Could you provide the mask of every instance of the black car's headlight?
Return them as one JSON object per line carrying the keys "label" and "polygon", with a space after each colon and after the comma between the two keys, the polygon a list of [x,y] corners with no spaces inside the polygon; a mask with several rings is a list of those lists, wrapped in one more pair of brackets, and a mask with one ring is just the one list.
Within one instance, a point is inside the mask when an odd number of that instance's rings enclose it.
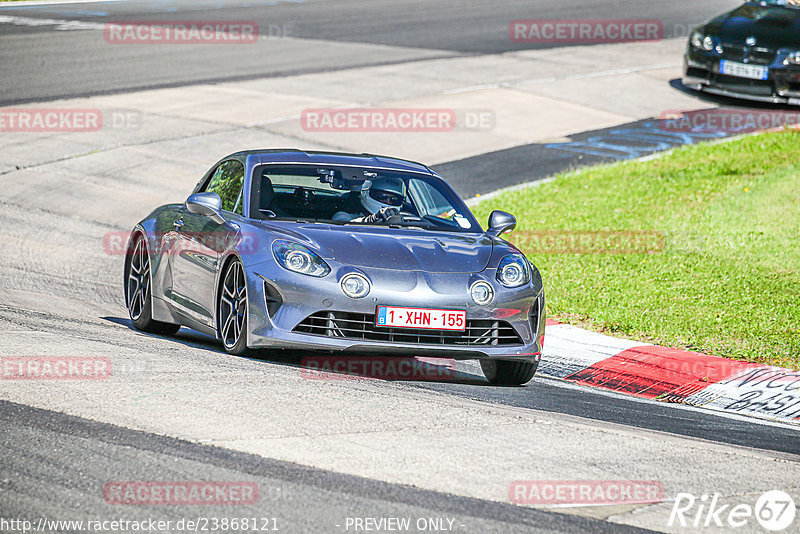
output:
{"label": "black car's headlight", "polygon": [[325,261],[318,255],[307,247],[300,244],[287,241],[278,240],[273,243],[272,248],[273,255],[278,263],[287,270],[310,276],[321,277],[325,276],[331,272],[331,269]]}
{"label": "black car's headlight", "polygon": [[708,51],[714,50],[714,42],[712,36],[704,36],[700,31],[694,31],[690,37],[690,42],[693,47],[697,49],[702,49]]}
{"label": "black car's headlight", "polygon": [[504,257],[498,265],[496,276],[497,281],[506,287],[511,288],[522,286],[530,281],[530,270],[528,261],[523,254],[511,254]]}
{"label": "black car's headlight", "polygon": [[694,31],[690,37],[690,41],[691,45],[695,48],[701,49],[703,46],[703,35],[698,31]]}
{"label": "black car's headlight", "polygon": [[783,60],[784,65],[800,65],[800,51],[796,51],[788,54],[784,61]]}

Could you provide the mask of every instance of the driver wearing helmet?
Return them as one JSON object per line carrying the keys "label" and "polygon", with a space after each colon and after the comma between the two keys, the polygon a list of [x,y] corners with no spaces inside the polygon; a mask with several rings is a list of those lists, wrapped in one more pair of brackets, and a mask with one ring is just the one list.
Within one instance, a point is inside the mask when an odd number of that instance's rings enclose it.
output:
{"label": "driver wearing helmet", "polygon": [[391,177],[380,177],[373,180],[369,188],[362,190],[360,196],[360,204],[367,213],[362,216],[349,214],[345,212],[338,212],[333,216],[332,221],[345,221],[371,224],[389,221],[390,217],[398,216],[405,197],[405,185],[402,179]]}

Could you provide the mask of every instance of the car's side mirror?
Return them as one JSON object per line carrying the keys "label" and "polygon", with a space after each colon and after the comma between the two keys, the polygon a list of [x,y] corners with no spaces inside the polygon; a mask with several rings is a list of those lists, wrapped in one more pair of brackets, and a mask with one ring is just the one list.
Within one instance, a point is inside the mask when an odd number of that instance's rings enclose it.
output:
{"label": "car's side mirror", "polygon": [[497,237],[504,233],[511,231],[516,227],[516,218],[512,215],[506,212],[498,210],[494,210],[490,215],[488,221],[488,229],[486,233]]}
{"label": "car's side mirror", "polygon": [[216,193],[210,192],[198,193],[192,195],[187,199],[185,204],[188,211],[195,214],[204,215],[209,217],[216,222],[221,224],[225,221],[220,212],[222,204],[220,196]]}

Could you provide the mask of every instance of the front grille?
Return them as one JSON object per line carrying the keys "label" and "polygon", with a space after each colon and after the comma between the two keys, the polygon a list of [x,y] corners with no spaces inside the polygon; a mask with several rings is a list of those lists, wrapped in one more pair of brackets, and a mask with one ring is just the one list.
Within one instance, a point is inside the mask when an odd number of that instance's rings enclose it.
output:
{"label": "front grille", "polygon": [[727,43],[721,43],[722,50],[721,57],[728,60],[739,62],[744,62],[759,65],[771,65],[774,61],[776,56],[776,52],[767,48],[746,46]]}
{"label": "front grille", "polygon": [[294,328],[294,332],[337,338],[416,344],[449,345],[522,345],[521,338],[508,322],[489,319],[467,319],[465,332],[457,331],[376,327],[375,314],[369,314],[335,311],[324,311],[313,314],[302,321]]}

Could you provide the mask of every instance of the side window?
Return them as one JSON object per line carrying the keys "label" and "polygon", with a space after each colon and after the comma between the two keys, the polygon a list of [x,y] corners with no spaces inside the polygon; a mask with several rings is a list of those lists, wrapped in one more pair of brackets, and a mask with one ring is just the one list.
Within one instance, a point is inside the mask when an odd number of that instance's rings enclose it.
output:
{"label": "side window", "polygon": [[222,209],[226,211],[243,214],[243,208],[242,191],[244,179],[244,167],[242,163],[236,160],[231,160],[223,163],[216,169],[204,191],[217,193],[222,200]]}

